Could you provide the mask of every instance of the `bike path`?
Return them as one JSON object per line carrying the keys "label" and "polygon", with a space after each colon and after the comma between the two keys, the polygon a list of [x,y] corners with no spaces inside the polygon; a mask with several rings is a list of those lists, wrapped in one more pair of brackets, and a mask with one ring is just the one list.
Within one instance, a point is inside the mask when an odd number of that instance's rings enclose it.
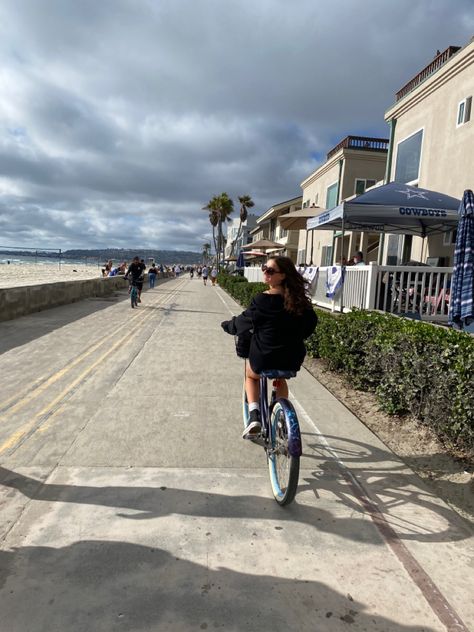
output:
{"label": "bike path", "polygon": [[0,326],[0,368],[5,378],[1,396],[0,457],[2,548],[0,554],[0,630],[183,630],[206,629],[247,630],[403,630],[462,630],[472,628],[472,533],[463,521],[431,493],[413,473],[304,369],[289,385],[303,427],[304,455],[296,504],[282,510],[272,499],[263,450],[240,439],[243,363],[235,357],[233,338],[224,334],[218,324],[241,309],[220,288],[204,287],[200,280],[173,279],[144,294],[142,305],[132,312],[124,294],[112,302],[83,303],[33,315]]}

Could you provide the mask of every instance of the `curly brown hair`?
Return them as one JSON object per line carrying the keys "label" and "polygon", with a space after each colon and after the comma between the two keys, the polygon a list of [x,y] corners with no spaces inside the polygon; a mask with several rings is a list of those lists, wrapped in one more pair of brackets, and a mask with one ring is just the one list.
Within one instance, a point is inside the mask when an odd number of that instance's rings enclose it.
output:
{"label": "curly brown hair", "polygon": [[311,308],[312,304],[307,292],[308,290],[308,284],[301,274],[297,271],[293,262],[289,257],[279,256],[269,258],[278,266],[279,271],[286,275],[281,284],[283,288],[284,304],[285,309],[289,312],[300,316],[307,308]]}

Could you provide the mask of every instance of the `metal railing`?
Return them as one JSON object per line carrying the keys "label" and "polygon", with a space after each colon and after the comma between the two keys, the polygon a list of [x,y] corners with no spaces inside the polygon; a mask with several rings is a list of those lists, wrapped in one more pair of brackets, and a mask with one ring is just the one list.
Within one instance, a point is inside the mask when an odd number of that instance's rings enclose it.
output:
{"label": "metal railing", "polygon": [[341,141],[341,142],[328,152],[327,159],[328,160],[339,151],[342,149],[355,149],[365,151],[369,151],[388,152],[389,139],[358,136],[348,136]]}
{"label": "metal railing", "polygon": [[451,46],[436,56],[433,61],[429,64],[404,86],[396,93],[396,101],[398,101],[412,91],[433,74],[451,58],[456,52],[460,50],[460,47],[455,47]]}

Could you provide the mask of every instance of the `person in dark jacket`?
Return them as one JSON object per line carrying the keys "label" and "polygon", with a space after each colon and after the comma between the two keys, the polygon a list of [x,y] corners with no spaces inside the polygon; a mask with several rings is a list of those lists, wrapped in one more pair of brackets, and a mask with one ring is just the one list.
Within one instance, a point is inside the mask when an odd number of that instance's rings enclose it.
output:
{"label": "person in dark jacket", "polygon": [[[269,286],[268,290],[255,296],[250,305],[242,314],[222,323],[222,327],[228,334],[239,336],[239,343],[252,331],[246,367],[246,391],[249,408],[249,424],[243,433],[244,438],[258,436],[261,432],[259,404],[259,373],[265,370],[275,369],[291,371],[298,371],[306,354],[304,340],[312,334],[317,324],[317,318],[306,290],[306,282],[296,269],[292,261],[287,257],[276,257],[268,260],[267,264],[262,266],[264,281]],[[288,387],[285,380],[280,380],[276,397],[288,397]]]}

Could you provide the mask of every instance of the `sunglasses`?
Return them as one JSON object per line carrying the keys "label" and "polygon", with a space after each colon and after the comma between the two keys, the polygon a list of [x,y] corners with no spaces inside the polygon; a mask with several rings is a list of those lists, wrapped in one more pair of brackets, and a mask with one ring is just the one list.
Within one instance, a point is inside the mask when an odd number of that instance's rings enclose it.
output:
{"label": "sunglasses", "polygon": [[263,266],[262,264],[262,271],[268,275],[270,276],[281,273],[281,272],[275,269],[264,264]]}

